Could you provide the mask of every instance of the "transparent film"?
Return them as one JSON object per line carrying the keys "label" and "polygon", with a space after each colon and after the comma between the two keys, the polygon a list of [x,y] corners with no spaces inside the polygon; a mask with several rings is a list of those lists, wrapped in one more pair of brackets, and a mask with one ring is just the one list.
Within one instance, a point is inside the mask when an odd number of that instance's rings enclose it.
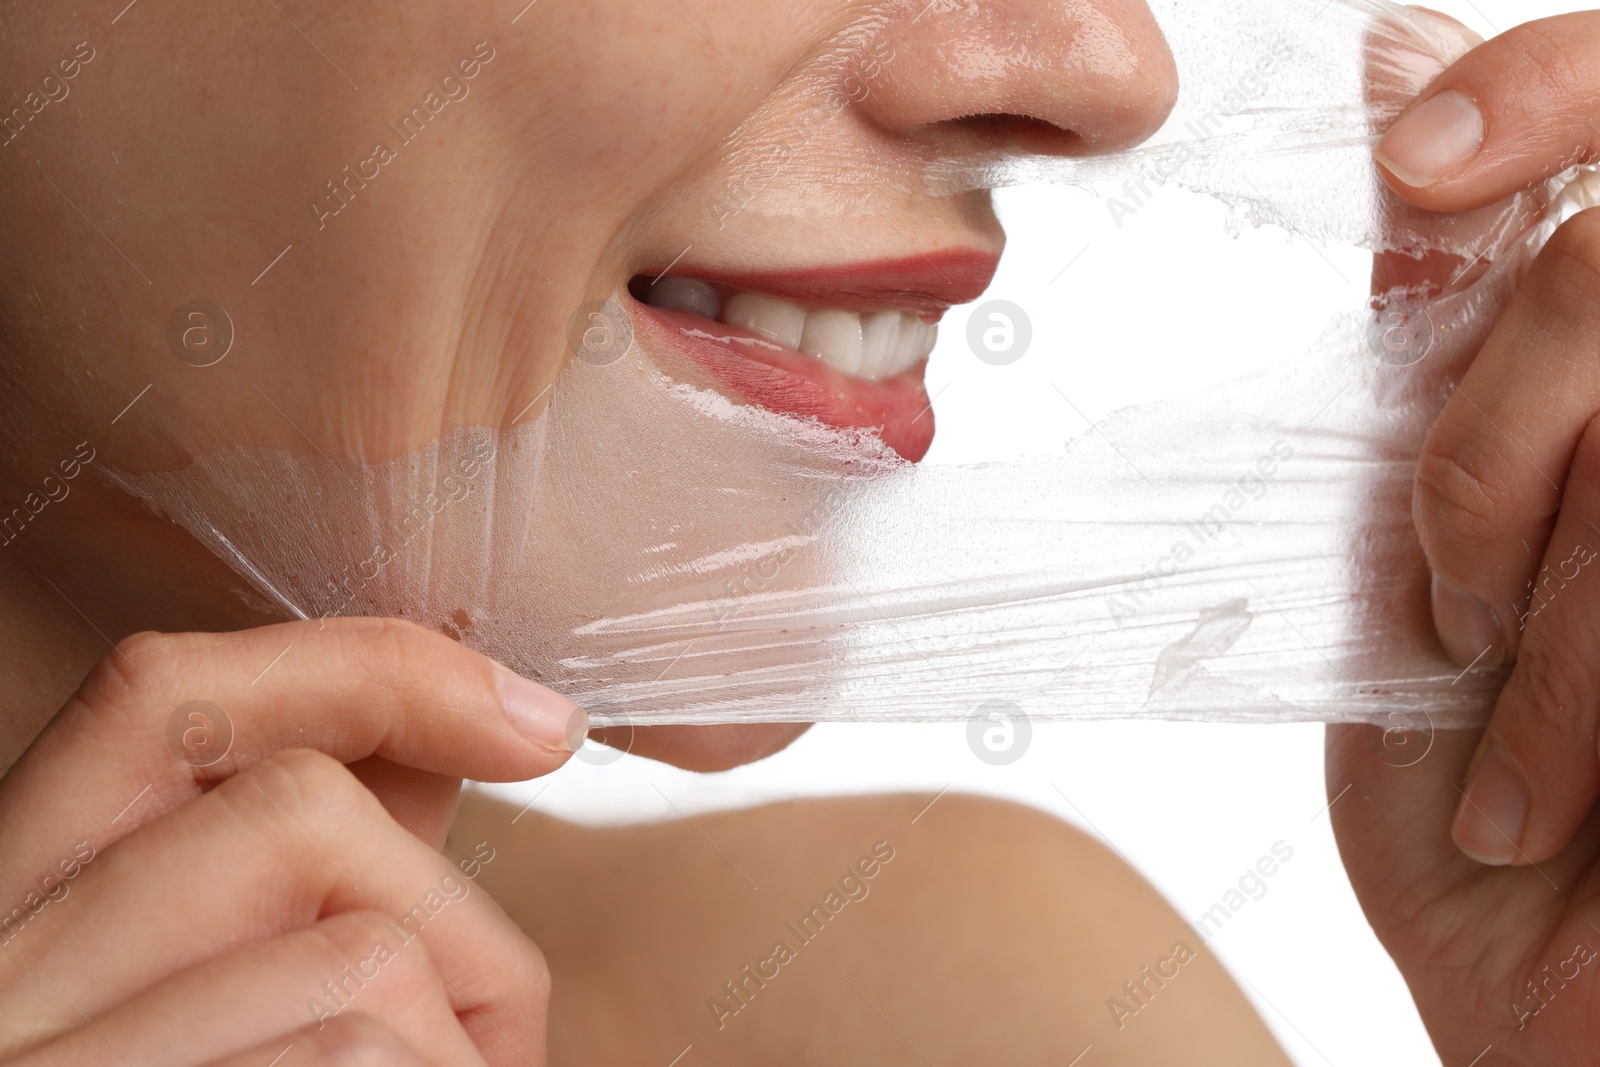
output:
{"label": "transparent film", "polygon": [[[1166,187],[1213,211],[1221,243],[1272,233],[1363,269],[1277,312],[1298,329],[1254,328],[1249,295],[1184,319],[1195,351],[1234,350],[1242,370],[1176,395],[1120,407],[1061,450],[973,462],[906,462],[870,431],[844,431],[733,400],[657,358],[621,291],[582,317],[565,371],[531,414],[508,425],[456,427],[422,450],[382,461],[232,443],[168,471],[112,471],[113,479],[210,546],[286,616],[397,615],[446,633],[585,705],[596,723],[965,719],[997,700],[1033,719],[1139,716],[1241,721],[1394,721],[1425,716],[1441,727],[1482,721],[1502,679],[1495,671],[1460,671],[1439,649],[1428,615],[1428,573],[1409,518],[1413,471],[1426,431],[1509,297],[1522,269],[1563,217],[1589,204],[1589,173],[1576,169],[1489,209],[1449,217],[1405,207],[1373,169],[1371,145],[1414,94],[1473,42],[1452,23],[1376,0],[1249,0],[1204,5],[1165,0],[1152,5],[1179,63],[1180,101],[1158,136],[1140,148],[1110,156],[979,160],[893,176],[939,195],[1020,183],[1051,183],[1095,199],[1114,228]],[[1168,292],[1128,287],[1129,319],[1159,314]],[[1116,357],[1135,386],[1144,373],[1137,329]],[[872,49],[871,20],[838,43],[843,52]],[[1004,317],[969,321],[969,337],[1012,326]],[[935,0],[929,17],[962,18],[961,5]],[[1040,335],[1051,308],[1032,306]]]}

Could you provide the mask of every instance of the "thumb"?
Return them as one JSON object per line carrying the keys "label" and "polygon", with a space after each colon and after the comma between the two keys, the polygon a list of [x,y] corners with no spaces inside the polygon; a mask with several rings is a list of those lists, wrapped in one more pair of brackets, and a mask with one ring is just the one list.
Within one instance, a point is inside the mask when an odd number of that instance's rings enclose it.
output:
{"label": "thumb", "polygon": [[1460,211],[1488,204],[1594,157],[1600,131],[1593,116],[1595,100],[1600,99],[1600,12],[1580,12],[1526,23],[1475,48],[1439,75],[1401,114],[1375,147],[1375,156],[1390,185],[1407,201],[1433,211]]}

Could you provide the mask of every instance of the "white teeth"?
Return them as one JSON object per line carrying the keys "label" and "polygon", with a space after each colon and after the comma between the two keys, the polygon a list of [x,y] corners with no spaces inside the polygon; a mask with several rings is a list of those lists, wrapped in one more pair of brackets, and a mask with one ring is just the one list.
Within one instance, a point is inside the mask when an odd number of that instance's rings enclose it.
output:
{"label": "white teeth", "polygon": [[655,279],[646,289],[646,302],[653,306],[688,311],[713,320],[717,319],[721,309],[720,300],[715,289],[707,283],[685,278],[668,276]]}
{"label": "white teeth", "polygon": [[728,301],[721,317],[722,322],[748,329],[784,346],[797,348],[800,344],[807,315],[806,310],[785,301],[741,290]]}
{"label": "white teeth", "polygon": [[881,311],[862,315],[862,342],[861,375],[868,378],[881,378],[892,368],[902,368],[911,364],[899,357],[899,338],[907,332],[905,324],[907,316],[891,311]]}
{"label": "white teeth", "polygon": [[882,380],[901,374],[926,359],[934,346],[936,326],[913,314],[887,310],[859,313],[836,309],[807,309],[781,299],[748,291],[736,291],[723,306],[713,285],[691,279],[669,276],[660,278],[645,290],[645,301],[653,306],[684,310],[750,331],[778,344],[817,358],[845,374],[871,380]]}
{"label": "white teeth", "polygon": [[877,381],[898,375],[926,359],[933,347],[937,328],[915,315],[894,311],[857,313],[836,309],[806,309],[779,299],[741,290],[729,299],[719,318],[722,322],[748,329],[781,344],[821,359],[843,373]]}
{"label": "white teeth", "polygon": [[863,323],[860,315],[840,310],[814,310],[806,313],[799,349],[806,354],[818,357],[845,374],[856,375],[862,373],[863,341]]}
{"label": "white teeth", "polygon": [[894,359],[904,366],[909,366],[926,359],[935,344],[937,332],[937,325],[912,316],[907,316],[896,345]]}

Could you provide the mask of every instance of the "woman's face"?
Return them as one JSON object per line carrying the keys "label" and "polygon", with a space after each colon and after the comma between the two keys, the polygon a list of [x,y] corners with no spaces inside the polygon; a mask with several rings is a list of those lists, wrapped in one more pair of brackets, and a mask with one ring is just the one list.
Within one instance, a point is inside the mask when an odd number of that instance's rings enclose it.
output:
{"label": "woman's face", "polygon": [[[506,426],[537,415],[598,301],[619,293],[642,351],[666,369],[740,400],[843,425],[875,426],[898,452],[919,459],[931,430],[921,366],[938,312],[983,290],[1004,240],[984,190],[940,194],[998,153],[1102,153],[1140,141],[1163,121],[1177,91],[1170,55],[1142,0],[919,0],[891,5],[827,0],[457,0],[453,3],[98,1],[89,7],[11,4],[0,17],[0,58],[10,110],[0,122],[0,240],[6,275],[0,290],[0,417],[13,437],[5,490],[16,496],[87,437],[105,464],[135,471],[173,469],[212,449],[243,443],[378,460],[417,449],[458,425]],[[160,598],[232,603],[227,582],[198,578],[200,548],[102,494],[95,506],[118,516],[115,544],[90,522],[28,548],[48,570],[85,569],[161,617]],[[770,751],[793,734],[775,727],[743,732],[659,730],[648,744],[683,763],[726,763]],[[131,576],[119,562],[136,553],[185,574]]]}

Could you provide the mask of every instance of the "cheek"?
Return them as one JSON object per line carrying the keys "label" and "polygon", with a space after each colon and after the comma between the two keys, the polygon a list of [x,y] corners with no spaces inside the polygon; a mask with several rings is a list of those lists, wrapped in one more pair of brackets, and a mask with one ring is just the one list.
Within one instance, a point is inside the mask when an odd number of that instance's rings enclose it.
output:
{"label": "cheek", "polygon": [[636,728],[630,746],[629,729],[625,727],[594,731],[596,739],[639,755],[690,770],[703,772],[722,770],[763,759],[785,748],[810,727],[804,723],[753,723],[704,726],[674,725]]}

